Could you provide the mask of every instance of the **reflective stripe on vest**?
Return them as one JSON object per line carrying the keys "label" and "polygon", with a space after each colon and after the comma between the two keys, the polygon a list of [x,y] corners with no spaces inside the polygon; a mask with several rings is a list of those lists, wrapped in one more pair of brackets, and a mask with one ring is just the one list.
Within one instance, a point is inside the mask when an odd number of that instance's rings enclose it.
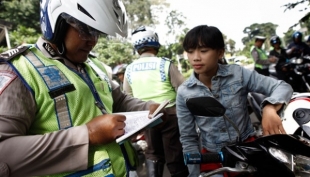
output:
{"label": "reflective stripe on vest", "polygon": [[[46,75],[45,71],[48,70],[52,70],[54,71],[49,71],[49,74],[53,74],[53,72],[58,72],[59,72],[57,68],[51,67],[45,67],[43,63],[31,52],[28,52],[25,57],[27,57],[32,64],[38,69],[38,71],[44,80],[49,90],[50,95],[55,91],[61,86],[68,87],[73,86],[64,75],[63,75],[61,71],[59,76],[58,73],[56,73],[54,77],[55,77],[54,80],[50,79],[52,77],[48,77],[44,76]],[[50,96],[54,99],[57,117],[57,120],[59,125],[59,129],[65,129],[71,127],[72,127],[72,121],[69,112],[68,108],[67,101],[65,94],[62,94],[56,97]]]}
{"label": "reflective stripe on vest", "polygon": [[[252,47],[250,52],[252,53],[252,52],[255,48],[258,53],[260,59],[263,60],[267,60],[268,58],[268,57],[264,51],[258,48],[253,46],[254,47]],[[255,67],[257,68],[264,69],[268,68],[268,67],[261,64],[257,64],[254,60],[254,57],[253,60],[255,63]]]}
{"label": "reflective stripe on vest", "polygon": [[[19,75],[33,94],[37,105],[37,113],[29,130],[29,134],[42,134],[57,131],[59,128],[57,124],[58,111],[63,107],[61,99],[57,102],[58,96],[53,98],[49,92],[66,87],[66,84],[71,83],[76,87],[76,91],[70,91],[60,94],[65,96],[66,100],[66,109],[71,117],[71,122],[72,126],[77,126],[82,125],[90,121],[92,118],[102,114],[99,108],[95,106],[95,91],[99,99],[104,103],[106,111],[111,114],[112,110],[113,100],[109,86],[109,82],[100,78],[88,64],[85,64],[85,69],[91,83],[88,83],[81,78],[78,73],[70,70],[59,61],[46,58],[40,51],[33,46],[28,52],[33,52],[37,60],[30,59],[29,55],[16,57],[10,61],[15,70],[19,73]],[[129,142],[125,142],[121,148],[117,143],[113,142],[109,144],[101,146],[89,146],[88,169],[73,173],[79,176],[80,173],[93,177],[112,176],[123,177],[127,175],[126,169],[126,165],[122,152],[125,149],[128,154],[128,160],[132,165],[136,163],[135,159],[134,150]],[[44,82],[53,80],[54,79],[59,81],[60,85],[47,84]],[[98,67],[104,71],[106,71],[100,67],[100,62],[95,59],[91,59]],[[63,174],[49,175],[50,176],[62,176],[71,175],[72,173],[61,173]],[[90,90],[88,84],[92,84],[93,91]],[[60,79],[64,75],[67,81]],[[52,96],[60,93],[58,92],[53,92]]]}
{"label": "reflective stripe on vest", "polygon": [[142,57],[130,64],[126,69],[125,76],[129,83],[132,90],[133,96],[142,100],[147,101],[151,100],[158,103],[161,103],[166,100],[170,100],[172,102],[166,107],[170,107],[175,105],[176,94],[175,90],[171,84],[169,74],[170,65],[172,64],[170,61],[164,58],[152,57]]}

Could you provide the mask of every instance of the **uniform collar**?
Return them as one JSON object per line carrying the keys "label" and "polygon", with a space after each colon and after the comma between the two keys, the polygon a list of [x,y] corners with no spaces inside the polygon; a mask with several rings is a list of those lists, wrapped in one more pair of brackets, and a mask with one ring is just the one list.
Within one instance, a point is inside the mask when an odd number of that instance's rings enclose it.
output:
{"label": "uniform collar", "polygon": [[140,58],[147,57],[153,57],[157,56],[152,53],[146,53],[148,52],[142,54],[141,53]]}
{"label": "uniform collar", "polygon": [[[216,74],[213,78],[222,78],[220,77],[224,78],[229,76],[233,74],[232,71],[229,70],[229,66],[228,65],[224,65],[218,64],[218,70]],[[186,85],[189,87],[193,87],[192,86],[201,84],[201,83],[196,77],[194,72],[192,72],[192,73],[188,80],[187,81]]]}
{"label": "uniform collar", "polygon": [[57,56],[57,52],[53,49],[50,43],[47,43],[49,42],[45,40],[41,37],[37,40],[36,45],[36,47],[47,57],[51,59],[57,59],[61,58]]}
{"label": "uniform collar", "polygon": [[44,56],[48,58],[53,60],[57,60],[61,62],[66,65],[66,66],[75,70],[81,70],[78,68],[80,68],[84,65],[82,64],[77,64],[77,65],[73,63],[69,60],[64,57],[60,56],[58,56],[56,51],[54,50],[49,42],[45,40],[41,37],[37,40],[36,45],[36,47],[42,52]]}

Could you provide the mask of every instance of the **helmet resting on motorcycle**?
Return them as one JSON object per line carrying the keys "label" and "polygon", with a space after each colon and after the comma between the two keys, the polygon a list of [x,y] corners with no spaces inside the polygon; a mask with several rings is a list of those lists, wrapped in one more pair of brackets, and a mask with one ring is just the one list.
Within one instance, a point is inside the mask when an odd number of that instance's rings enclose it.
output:
{"label": "helmet resting on motorcycle", "polygon": [[303,36],[301,32],[297,31],[293,33],[292,38],[293,36],[293,41],[296,42],[295,40],[297,40],[301,42],[302,40],[302,36]]}
{"label": "helmet resting on motorcycle", "polygon": [[279,37],[280,36],[272,36],[270,39],[270,45],[273,46],[273,45],[279,43],[277,44],[281,45],[281,41]]}
{"label": "helmet resting on motorcycle", "polygon": [[156,49],[158,51],[160,47],[159,39],[157,34],[154,29],[149,27],[141,26],[133,31],[132,34],[132,39],[134,47],[138,52],[143,52],[143,49],[147,47],[151,47]]}
{"label": "helmet resting on motorcycle", "polygon": [[284,114],[282,122],[283,127],[285,130],[287,134],[293,134],[299,130],[297,129],[302,129],[309,137],[310,135],[310,113],[309,115],[310,109],[310,93],[299,93],[295,92],[292,97],[291,100],[287,106],[284,110]]}
{"label": "helmet resting on motorcycle", "polygon": [[61,43],[64,37],[68,27],[68,22],[81,22],[77,25],[83,30],[88,29],[87,33],[88,32],[93,31],[114,36],[118,34],[124,37],[128,36],[127,35],[127,17],[124,5],[120,0],[63,0],[65,1],[57,0],[40,0],[40,21],[43,38],[53,43],[57,44]]}

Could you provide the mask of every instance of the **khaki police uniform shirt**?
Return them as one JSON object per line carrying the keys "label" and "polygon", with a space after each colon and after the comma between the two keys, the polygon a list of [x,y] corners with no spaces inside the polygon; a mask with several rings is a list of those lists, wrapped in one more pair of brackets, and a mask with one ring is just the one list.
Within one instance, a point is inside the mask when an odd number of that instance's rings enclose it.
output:
{"label": "khaki police uniform shirt", "polygon": [[[82,170],[87,168],[88,162],[88,150],[89,146],[88,131],[86,125],[83,125],[43,135],[26,135],[32,123],[36,113],[36,103],[33,96],[8,64],[4,63],[0,63],[0,176],[30,176],[56,173]],[[118,86],[112,83],[112,94],[114,102],[113,107],[114,112],[118,112],[144,110],[148,110],[148,107],[151,102],[146,103],[139,100],[123,94]],[[59,60],[69,67],[81,73],[82,65],[77,66],[64,58],[56,57],[51,57],[50,52],[42,46],[47,42],[40,38],[37,43],[37,47],[41,50],[43,54],[53,59]]]}
{"label": "khaki police uniform shirt", "polygon": [[268,59],[264,59],[266,60],[260,58],[260,56],[257,50],[255,49],[257,48],[254,48],[251,53],[252,57],[253,58],[255,63],[257,64],[266,65],[270,65],[271,63]]}

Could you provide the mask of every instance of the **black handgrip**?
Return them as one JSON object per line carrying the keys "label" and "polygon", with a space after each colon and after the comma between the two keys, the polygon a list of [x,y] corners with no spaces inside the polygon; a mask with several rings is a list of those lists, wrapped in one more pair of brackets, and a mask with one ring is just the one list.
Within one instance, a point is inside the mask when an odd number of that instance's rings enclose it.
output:
{"label": "black handgrip", "polygon": [[185,164],[197,164],[214,163],[219,163],[223,162],[223,156],[222,152],[209,152],[204,154],[196,153],[188,153],[184,154],[184,160]]}
{"label": "black handgrip", "polygon": [[200,162],[204,164],[207,163],[219,163],[223,162],[223,157],[221,152],[217,153],[209,153],[211,152],[204,154],[200,155],[202,156],[202,161]]}

